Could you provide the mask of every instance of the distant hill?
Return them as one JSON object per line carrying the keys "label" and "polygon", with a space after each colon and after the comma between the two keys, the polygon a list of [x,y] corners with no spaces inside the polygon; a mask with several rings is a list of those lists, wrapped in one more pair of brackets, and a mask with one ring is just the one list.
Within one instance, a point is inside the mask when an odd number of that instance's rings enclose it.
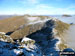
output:
{"label": "distant hill", "polygon": [[65,15],[61,15],[64,17],[73,17],[71,15],[63,14]]}
{"label": "distant hill", "polygon": [[3,19],[9,18],[13,16],[16,16],[14,15],[0,15],[0,20]]}

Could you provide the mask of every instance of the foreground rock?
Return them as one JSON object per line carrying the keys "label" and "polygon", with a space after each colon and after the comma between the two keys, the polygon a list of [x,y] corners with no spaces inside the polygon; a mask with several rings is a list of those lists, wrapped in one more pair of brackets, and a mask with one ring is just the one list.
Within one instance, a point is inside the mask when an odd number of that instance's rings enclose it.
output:
{"label": "foreground rock", "polygon": [[0,41],[8,42],[12,42],[10,43],[14,42],[12,38],[10,36],[6,35],[5,34],[4,32],[0,32]]}

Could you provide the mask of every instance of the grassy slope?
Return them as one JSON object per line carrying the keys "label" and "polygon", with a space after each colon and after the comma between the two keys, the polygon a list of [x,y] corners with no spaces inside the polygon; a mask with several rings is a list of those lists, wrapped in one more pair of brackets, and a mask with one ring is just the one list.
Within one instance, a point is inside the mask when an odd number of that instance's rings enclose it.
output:
{"label": "grassy slope", "polygon": [[[0,20],[0,32],[5,32],[5,33],[9,32],[16,31],[16,33],[17,34],[12,34],[12,36],[11,34],[12,38],[19,37],[23,37],[23,36],[28,34],[28,32],[30,29],[31,25],[28,26],[24,29],[17,31],[16,30],[22,25],[26,24],[27,22],[28,24],[27,16],[30,17],[32,17],[29,15],[26,15],[22,16],[14,16],[6,19]],[[32,16],[33,17],[39,17],[42,21],[44,18],[48,18],[48,16]],[[33,30],[31,31],[33,32],[37,29]],[[36,26],[36,28],[37,28],[37,27]],[[27,32],[27,33],[26,34],[26,32]]]}
{"label": "grassy slope", "polygon": [[[32,17],[29,15],[26,15],[22,16],[14,16],[6,19],[0,20],[0,32],[6,32],[4,33],[14,31],[17,29],[18,29],[18,27],[22,25],[27,23],[28,21],[25,16]],[[39,17],[40,17],[42,21],[43,19],[44,18],[48,18],[48,16],[38,16]],[[35,17],[36,17],[36,16],[32,16]]]}
{"label": "grassy slope", "polygon": [[10,35],[13,39],[16,39],[23,38],[23,37],[28,35],[32,33],[37,31],[38,30],[42,28],[43,24],[37,23],[39,24],[31,24],[23,27],[23,28],[16,31]]}
{"label": "grassy slope", "polygon": [[66,29],[67,31],[70,25],[66,23],[62,22],[58,20],[57,22],[56,20],[56,24],[57,24],[55,29],[58,31],[57,35],[61,36],[61,34],[62,36],[65,31]]}
{"label": "grassy slope", "polygon": [[24,16],[15,16],[13,17],[2,20],[0,20],[0,32],[6,32],[4,33],[16,30],[18,27],[28,22],[22,17]]}
{"label": "grassy slope", "polygon": [[66,46],[65,43],[65,38],[63,37],[65,33],[66,35],[66,29],[67,31],[70,25],[66,23],[59,21],[55,22],[57,23],[56,29],[58,33],[57,34],[61,39],[62,43],[57,46],[61,49],[60,50],[66,49],[64,48],[68,48],[67,44]]}

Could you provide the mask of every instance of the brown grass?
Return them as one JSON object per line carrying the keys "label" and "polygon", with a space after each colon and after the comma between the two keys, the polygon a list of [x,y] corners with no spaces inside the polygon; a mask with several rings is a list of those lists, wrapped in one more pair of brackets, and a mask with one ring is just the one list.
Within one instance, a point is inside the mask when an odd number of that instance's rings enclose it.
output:
{"label": "brown grass", "polygon": [[61,39],[61,41],[62,43],[58,45],[59,49],[62,50],[69,47],[66,45],[64,44],[66,44],[64,36],[65,33],[66,35],[66,32],[69,28],[70,24],[65,23],[60,21],[56,21],[57,26],[56,27],[55,29],[57,30],[57,37],[58,35]]}
{"label": "brown grass", "polygon": [[68,48],[68,46],[63,43],[59,44],[58,46],[61,51],[65,49],[66,48]]}
{"label": "brown grass", "polygon": [[20,26],[27,23],[28,22],[27,17],[39,17],[42,21],[44,18],[48,18],[48,16],[33,16],[29,15],[26,15],[22,16],[14,16],[6,19],[0,20],[0,32],[5,32],[5,33],[9,32],[14,31],[20,27],[18,26]]}
{"label": "brown grass", "polygon": [[67,31],[70,25],[66,23],[62,22],[58,20],[57,22],[56,20],[56,24],[57,24],[55,29],[56,29],[58,33],[56,34],[59,36],[63,35],[66,31],[66,29]]}
{"label": "brown grass", "polygon": [[17,39],[22,38],[25,36],[26,36],[32,33],[37,31],[38,30],[42,28],[43,24],[37,23],[39,24],[33,24],[35,25],[32,24],[24,26],[23,28],[16,31],[10,35],[13,39]]}
{"label": "brown grass", "polygon": [[22,16],[16,16],[2,20],[0,20],[0,32],[4,32],[7,33],[5,32],[16,31],[14,30],[18,29],[18,27],[26,23],[27,23],[27,19],[26,19]]}

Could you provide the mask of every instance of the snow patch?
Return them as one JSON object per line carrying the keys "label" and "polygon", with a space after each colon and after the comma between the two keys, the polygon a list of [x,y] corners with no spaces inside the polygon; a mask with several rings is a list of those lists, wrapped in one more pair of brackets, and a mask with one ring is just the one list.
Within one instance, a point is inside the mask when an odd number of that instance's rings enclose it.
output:
{"label": "snow patch", "polygon": [[32,39],[25,37],[24,37],[21,42],[32,40]]}
{"label": "snow patch", "polygon": [[21,49],[14,49],[14,51],[17,55],[23,52],[23,50]]}
{"label": "snow patch", "polygon": [[29,17],[27,18],[30,22],[31,21],[39,20],[39,18],[37,17]]}
{"label": "snow patch", "polygon": [[61,38],[59,37],[55,37],[59,40],[56,44],[56,49],[60,50],[58,46],[61,42]]}
{"label": "snow patch", "polygon": [[51,19],[44,19],[46,20],[41,20],[34,22],[29,23],[28,25],[33,24],[42,23],[47,21]]}
{"label": "snow patch", "polygon": [[6,35],[5,34],[4,32],[0,32],[0,34]]}

